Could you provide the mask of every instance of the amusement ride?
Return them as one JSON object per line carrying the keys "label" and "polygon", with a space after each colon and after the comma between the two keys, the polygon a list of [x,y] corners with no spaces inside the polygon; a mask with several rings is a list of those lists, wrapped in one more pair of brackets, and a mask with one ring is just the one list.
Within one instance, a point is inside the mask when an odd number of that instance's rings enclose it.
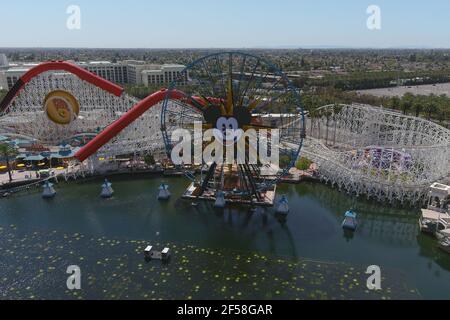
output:
{"label": "amusement ride", "polygon": [[[448,175],[450,135],[448,130],[432,122],[381,108],[359,105],[328,105],[306,115],[301,104],[299,91],[277,67],[264,59],[247,53],[233,52],[221,52],[206,56],[188,65],[168,87],[139,100],[125,93],[124,89],[72,63],[64,61],[45,62],[31,69],[19,78],[0,104],[0,135],[20,150],[26,148],[19,156],[30,159],[57,157],[67,159],[74,169],[73,176],[96,172],[102,161],[118,159],[125,156],[155,154],[170,161],[173,154],[193,159],[192,163],[177,163],[190,183],[184,196],[188,198],[212,200],[220,198],[217,205],[236,202],[260,205],[273,205],[277,183],[290,172],[301,154],[316,163],[319,178],[355,196],[364,195],[378,200],[417,203],[423,199],[431,183]],[[231,152],[232,162],[222,162],[228,154],[212,151],[213,161],[194,155],[197,148],[205,151],[213,141],[221,144],[226,151],[230,145],[245,146],[245,153]],[[179,152],[177,130],[181,130],[191,137],[191,150]],[[262,159],[270,157],[273,150],[279,154],[279,161],[266,163]],[[214,131],[209,140],[204,138],[209,130]]]}

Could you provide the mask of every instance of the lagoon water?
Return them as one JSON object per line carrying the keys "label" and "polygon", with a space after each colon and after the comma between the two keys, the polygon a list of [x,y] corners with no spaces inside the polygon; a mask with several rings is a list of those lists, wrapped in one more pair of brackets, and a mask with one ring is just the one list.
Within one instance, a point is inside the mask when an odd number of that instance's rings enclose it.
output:
{"label": "lagoon water", "polygon": [[[435,240],[420,233],[418,226],[419,210],[394,208],[361,199],[355,200],[340,192],[318,183],[304,183],[297,185],[279,185],[277,195],[287,194],[291,210],[284,224],[275,217],[272,209],[252,213],[242,207],[232,207],[221,211],[214,210],[210,204],[201,203],[197,206],[179,198],[189,182],[183,178],[166,178],[173,197],[169,202],[159,202],[156,198],[161,178],[111,178],[115,192],[113,199],[104,200],[99,197],[101,180],[57,185],[57,198],[45,202],[37,192],[0,200],[0,247],[8,253],[0,259],[4,268],[0,278],[0,293],[3,298],[68,298],[70,293],[62,289],[49,290],[45,283],[47,269],[54,273],[49,279],[66,279],[65,270],[57,270],[72,262],[71,257],[87,269],[88,286],[96,290],[79,295],[86,298],[278,298],[367,298],[384,298],[384,296],[368,296],[364,281],[366,268],[371,265],[380,265],[383,275],[382,287],[390,287],[385,294],[390,298],[412,298],[450,299],[450,255],[440,251]],[[174,248],[173,261],[166,266],[152,262],[148,271],[143,263],[142,249],[148,243],[163,245],[168,244]],[[341,227],[344,212],[354,206],[359,215],[360,226],[353,236],[344,233]],[[295,295],[309,286],[300,279],[308,280],[313,292]],[[355,273],[352,285],[345,284],[350,269]],[[269,273],[270,277],[259,276],[259,272]],[[176,285],[188,281],[181,289]],[[319,276],[318,267],[324,275]],[[344,290],[348,295],[340,295]]]}

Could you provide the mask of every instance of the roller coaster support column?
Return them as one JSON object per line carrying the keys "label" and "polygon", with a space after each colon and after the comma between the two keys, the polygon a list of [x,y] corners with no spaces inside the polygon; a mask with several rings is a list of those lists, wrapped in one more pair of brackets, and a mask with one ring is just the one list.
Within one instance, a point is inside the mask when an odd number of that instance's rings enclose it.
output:
{"label": "roller coaster support column", "polygon": [[[137,119],[150,108],[164,100],[170,92],[164,89],[149,96],[139,102],[120,118],[114,122],[92,140],[75,154],[75,158],[82,162],[92,155],[134,121]],[[173,90],[170,93],[170,99],[179,100],[185,97],[183,93]]]}

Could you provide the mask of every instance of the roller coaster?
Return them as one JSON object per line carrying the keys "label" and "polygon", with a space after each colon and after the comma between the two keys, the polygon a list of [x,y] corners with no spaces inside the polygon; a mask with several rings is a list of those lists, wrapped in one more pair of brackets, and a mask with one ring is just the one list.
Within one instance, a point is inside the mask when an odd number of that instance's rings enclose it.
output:
{"label": "roller coaster", "polygon": [[[317,163],[322,180],[355,196],[364,196],[381,201],[420,203],[430,184],[448,175],[450,148],[450,131],[430,121],[367,105],[347,105],[337,104],[321,107],[307,117],[303,114],[297,91],[280,71],[257,57],[236,53],[220,53],[201,59],[189,65],[180,82],[175,81],[168,89],[159,91],[140,101],[124,92],[122,88],[75,65],[64,61],[46,62],[32,69],[19,79],[0,104],[0,135],[30,139],[46,146],[56,146],[63,143],[82,148],[75,155],[80,163],[100,157],[112,157],[128,154],[141,154],[170,151],[173,144],[169,137],[172,129],[180,126],[189,130],[193,119],[202,120],[205,127],[214,127],[216,117],[242,117],[246,119],[245,126],[259,128],[277,128],[281,130],[280,151],[287,159],[286,164],[279,170],[278,179],[293,166],[300,153]],[[246,165],[244,170],[228,168],[249,185],[256,196],[262,187],[254,182],[260,169]],[[211,177],[224,173],[224,167],[211,166]],[[202,188],[206,189],[211,181],[202,181]],[[178,88],[177,83],[188,82],[188,86]],[[220,176],[210,180],[220,181]],[[56,98],[49,95],[56,92]]]}
{"label": "roller coaster", "polygon": [[450,131],[432,122],[420,118],[407,116],[397,112],[367,105],[357,105],[334,104],[320,107],[308,119],[308,138],[303,152],[320,167],[320,175],[324,181],[356,196],[363,195],[379,201],[419,203],[432,183],[446,177],[449,171],[450,139]]}

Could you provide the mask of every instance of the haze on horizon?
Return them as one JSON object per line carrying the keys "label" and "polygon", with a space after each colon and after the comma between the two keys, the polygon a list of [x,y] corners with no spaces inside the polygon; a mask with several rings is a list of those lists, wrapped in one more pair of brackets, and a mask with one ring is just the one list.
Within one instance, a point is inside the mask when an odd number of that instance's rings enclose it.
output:
{"label": "haze on horizon", "polygon": [[[79,0],[62,1],[42,0],[37,6],[36,1],[24,0],[20,2],[9,1],[2,4],[2,13],[0,21],[0,47],[19,48],[145,48],[149,49],[212,48],[284,49],[301,48],[450,48],[450,2],[435,0],[420,3],[403,0],[346,0],[339,2],[328,0],[315,1],[309,0],[219,0],[215,1],[201,0],[190,1],[178,0],[146,0],[115,1],[99,0],[95,1]],[[369,30],[365,24],[369,16],[366,11],[369,5],[378,5],[381,10],[381,30]],[[81,30],[69,30],[65,25],[70,15],[66,12],[69,5],[77,5],[81,10]]]}

